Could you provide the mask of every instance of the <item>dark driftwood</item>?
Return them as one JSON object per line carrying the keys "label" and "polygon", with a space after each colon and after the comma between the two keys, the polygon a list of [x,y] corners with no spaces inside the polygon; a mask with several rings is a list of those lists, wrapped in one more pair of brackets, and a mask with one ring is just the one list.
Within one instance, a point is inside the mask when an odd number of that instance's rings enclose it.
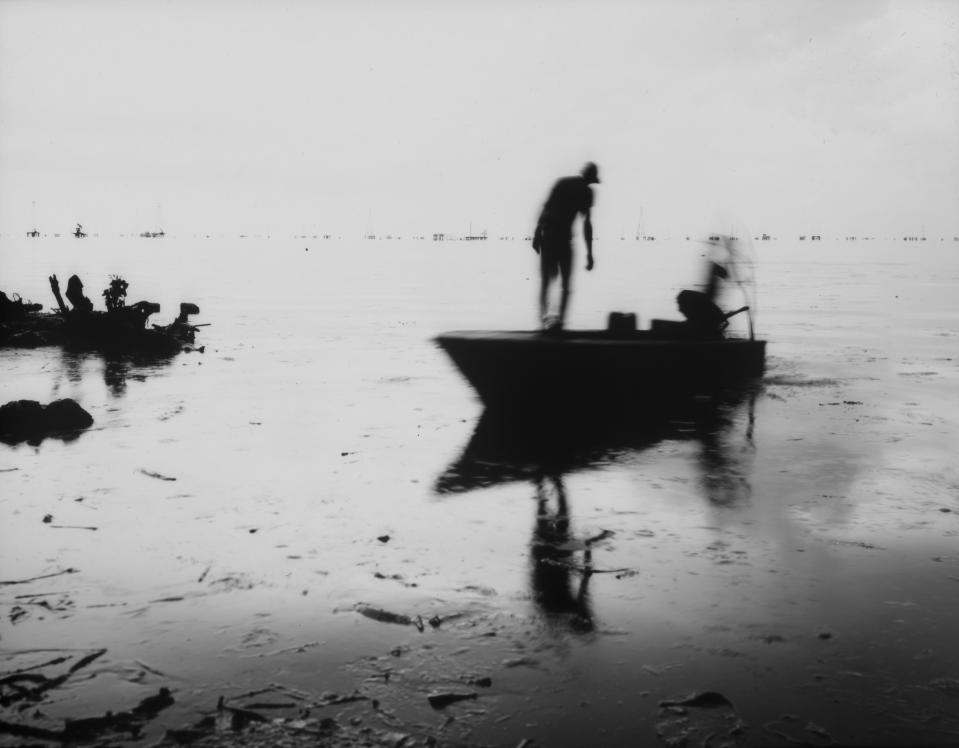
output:
{"label": "dark driftwood", "polygon": [[51,275],[49,278],[51,289],[57,301],[59,310],[60,312],[65,314],[68,310],[64,302],[60,291],[58,279],[57,279],[56,275]]}
{"label": "dark driftwood", "polygon": [[0,581],[0,586],[22,584],[67,574],[78,573],[77,569],[71,567],[57,572],[41,575],[35,577],[19,580],[4,580]]}

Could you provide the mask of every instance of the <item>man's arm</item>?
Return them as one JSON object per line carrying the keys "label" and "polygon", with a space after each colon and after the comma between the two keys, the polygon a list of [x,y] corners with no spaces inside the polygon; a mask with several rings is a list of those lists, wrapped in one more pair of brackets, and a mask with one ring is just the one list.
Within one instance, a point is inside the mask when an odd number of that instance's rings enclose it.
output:
{"label": "man's arm", "polygon": [[587,259],[586,270],[589,271],[593,269],[594,265],[594,261],[592,247],[592,241],[593,235],[590,211],[586,210],[584,214],[583,232],[587,251]]}
{"label": "man's arm", "polygon": [[542,236],[543,232],[542,223],[542,219],[541,217],[536,226],[533,237],[532,244],[533,249],[539,254],[542,246]]}

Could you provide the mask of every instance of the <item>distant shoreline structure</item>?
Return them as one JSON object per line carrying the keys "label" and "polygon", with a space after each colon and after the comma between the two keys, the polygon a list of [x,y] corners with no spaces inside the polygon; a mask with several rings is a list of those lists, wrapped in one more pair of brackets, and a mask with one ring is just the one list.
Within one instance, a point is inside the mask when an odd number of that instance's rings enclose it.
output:
{"label": "distant shoreline structure", "polygon": [[[494,236],[486,229],[479,232],[470,231],[461,235],[445,231],[384,233],[380,234],[367,233],[355,235],[350,232],[332,232],[328,231],[313,233],[248,232],[232,233],[213,231],[192,231],[171,235],[162,228],[156,231],[88,233],[82,230],[46,233],[34,228],[26,231],[0,232],[0,238],[23,237],[31,239],[52,238],[145,238],[154,239],[166,237],[200,239],[277,239],[330,241],[356,238],[363,241],[490,242],[531,241],[526,233],[497,232]],[[779,242],[869,242],[874,241],[920,243],[959,242],[959,233],[936,235],[921,233],[874,234],[840,233],[834,234],[810,233],[773,233],[763,232],[745,236],[731,236],[735,240],[744,240],[765,244]],[[716,241],[729,234],[668,232],[663,235],[644,234],[635,238],[624,234],[603,236],[597,232],[593,241],[614,241],[633,244],[644,244],[658,242]]]}

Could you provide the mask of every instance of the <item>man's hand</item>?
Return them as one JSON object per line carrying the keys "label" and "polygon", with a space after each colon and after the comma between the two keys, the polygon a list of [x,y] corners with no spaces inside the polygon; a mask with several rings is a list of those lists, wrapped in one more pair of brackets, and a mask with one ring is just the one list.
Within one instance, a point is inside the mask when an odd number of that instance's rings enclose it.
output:
{"label": "man's hand", "polygon": [[592,256],[591,256],[587,258],[586,269],[587,271],[591,271],[593,269],[594,265],[594,260]]}

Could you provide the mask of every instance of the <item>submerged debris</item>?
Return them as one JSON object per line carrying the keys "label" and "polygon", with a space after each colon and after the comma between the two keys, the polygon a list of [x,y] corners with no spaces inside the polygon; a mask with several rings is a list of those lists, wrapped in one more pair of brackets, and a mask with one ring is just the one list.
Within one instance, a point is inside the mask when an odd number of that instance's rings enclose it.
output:
{"label": "submerged debris", "polygon": [[[156,694],[146,697],[129,710],[107,712],[99,716],[64,720],[59,730],[54,722],[30,723],[25,721],[11,722],[0,719],[0,734],[51,741],[68,742],[109,739],[109,735],[121,733],[137,738],[146,723],[175,702],[171,690],[163,686]],[[40,702],[49,691],[62,685],[76,673],[89,665],[106,653],[107,649],[99,649],[81,656],[59,675],[53,676],[43,674],[38,670],[70,661],[71,656],[63,656],[9,673],[0,678],[0,706],[16,706],[18,716],[25,720],[30,718],[37,719],[43,715],[37,710],[32,710],[28,705]]]}
{"label": "submerged debris", "polygon": [[764,731],[792,745],[813,746],[820,745],[824,746],[833,745],[835,741],[830,733],[823,727],[811,722],[801,725],[799,718],[795,715],[784,715],[780,720],[770,721],[763,724]]}
{"label": "submerged debris", "polygon": [[363,603],[358,603],[353,607],[357,612],[366,617],[379,622],[403,625],[414,625],[414,619],[407,615],[395,613]]}
{"label": "submerged debris", "polygon": [[664,700],[659,702],[659,707],[681,707],[686,706],[690,707],[711,708],[727,707],[732,708],[731,702],[725,697],[717,692],[707,691],[705,692],[695,693],[683,699],[677,700]]}
{"label": "submerged debris", "polygon": [[141,467],[140,472],[146,476],[165,481],[176,481],[178,478],[164,475],[160,473],[142,468]]}
{"label": "submerged debris", "polygon": [[155,717],[162,711],[174,703],[170,690],[164,687],[159,689],[156,695],[145,698],[131,710],[114,713],[109,711],[102,716],[64,721],[63,738],[68,741],[95,738],[110,732],[125,732],[135,736],[139,735],[144,723]]}
{"label": "submerged debris", "polygon": [[490,688],[492,685],[492,679],[487,676],[482,676],[480,677],[470,678],[465,681],[469,685],[474,685],[483,688]]}
{"label": "submerged debris", "polygon": [[0,586],[10,585],[23,584],[68,574],[78,573],[79,570],[71,567],[55,572],[20,580],[4,580],[0,581]]}
{"label": "submerged debris", "polygon": [[31,347],[62,345],[75,349],[146,353],[161,356],[173,355],[194,343],[197,330],[201,325],[189,322],[189,316],[200,312],[199,307],[190,302],[181,303],[179,315],[168,325],[148,325],[149,316],[160,311],[160,304],[142,300],[127,306],[126,299],[129,283],[117,276],[112,276],[108,287],[102,293],[107,311],[95,310],[92,301],[84,293],[84,286],[77,274],[69,277],[66,293],[62,294],[56,274],[48,278],[57,305],[55,313],[44,313],[40,304],[24,304],[15,300],[11,303],[0,291],[0,346]]}
{"label": "submerged debris", "polygon": [[660,711],[655,725],[657,736],[666,746],[706,745],[739,748],[746,745],[745,734],[745,725],[737,713],[732,703],[723,695],[714,691],[696,692],[684,698],[659,701]]}
{"label": "submerged debris", "polygon": [[473,692],[434,692],[427,696],[430,705],[435,709],[441,709],[451,704],[466,700],[472,700],[477,698],[477,693]]}

